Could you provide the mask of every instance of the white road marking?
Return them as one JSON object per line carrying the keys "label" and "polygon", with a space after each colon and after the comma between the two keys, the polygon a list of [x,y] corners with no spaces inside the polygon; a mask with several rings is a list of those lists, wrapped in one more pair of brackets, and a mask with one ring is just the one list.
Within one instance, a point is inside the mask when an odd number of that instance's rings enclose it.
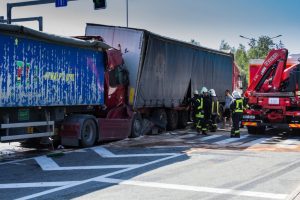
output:
{"label": "white road marking", "polygon": [[52,159],[45,156],[41,156],[36,158],[35,159],[38,164],[39,164],[43,171],[49,171],[68,170],[79,170],[98,169],[113,169],[130,168],[140,166],[136,164],[128,165],[106,165],[88,166],[75,166],[65,167],[61,167]]}
{"label": "white road marking", "polygon": [[135,167],[129,168],[124,169],[113,172],[107,174],[92,178],[81,181],[74,183],[55,188],[41,192],[26,196],[22,197],[16,200],[25,200],[39,197],[44,195],[49,194],[66,189],[70,188],[87,183],[93,181],[97,181],[98,179],[102,179],[107,177],[116,175],[122,173],[126,172],[143,167],[154,164],[164,161],[181,156],[186,154],[179,154],[175,153],[171,156],[159,159],[146,163],[140,165]]}
{"label": "white road marking", "polygon": [[93,147],[95,148],[91,148],[91,150],[95,151],[97,154],[104,158],[110,158],[115,157],[115,154],[114,154],[110,151],[105,148],[101,147]]}
{"label": "white road marking", "polygon": [[173,153],[163,153],[141,154],[124,154],[118,155],[114,154],[108,150],[102,147],[96,147],[91,149],[96,152],[96,153],[102,157],[107,158],[117,158],[134,157],[147,157],[164,156],[170,156],[175,154]]}
{"label": "white road marking", "polygon": [[186,148],[191,146],[185,145],[181,145],[177,146],[157,146],[145,147],[150,149],[153,148],[165,149],[170,148]]}
{"label": "white road marking", "polygon": [[159,183],[155,182],[135,181],[118,179],[106,178],[102,178],[104,179],[99,179],[96,181],[115,184],[125,185],[129,185],[147,187],[165,189],[181,190],[188,191],[202,192],[218,194],[224,194],[240,196],[254,197],[272,199],[285,199],[287,196],[287,194],[270,193],[262,192],[249,191],[218,188],[207,187],[193,186],[174,184]]}
{"label": "white road marking", "polygon": [[193,137],[196,135],[193,133],[189,133],[189,134],[181,136],[178,138],[183,139]]}
{"label": "white road marking", "polygon": [[244,135],[239,138],[230,138],[216,142],[212,143],[214,144],[223,145],[221,144],[226,144],[241,140],[248,137],[248,135]]}
{"label": "white road marking", "polygon": [[283,148],[296,148],[300,143],[300,141],[295,139],[289,139],[285,140],[280,142],[281,143],[276,144],[276,147]]}
{"label": "white road marking", "polygon": [[209,136],[203,137],[199,139],[196,140],[203,141],[204,141],[217,138],[220,137],[224,136],[222,135],[213,135]]}
{"label": "white road marking", "polygon": [[59,167],[56,162],[52,161],[54,160],[45,156],[40,156],[34,159],[36,160],[36,161],[44,171],[50,170],[54,170],[58,168],[59,168]]}
{"label": "white road marking", "polygon": [[258,138],[260,139],[256,139],[249,142],[244,143],[238,146],[241,147],[247,147],[259,144],[267,140],[269,138]]}
{"label": "white road marking", "polygon": [[44,182],[26,183],[16,183],[0,184],[0,189],[8,189],[25,188],[44,187],[55,187],[62,186],[70,184],[78,183],[78,181],[63,181],[59,182]]}

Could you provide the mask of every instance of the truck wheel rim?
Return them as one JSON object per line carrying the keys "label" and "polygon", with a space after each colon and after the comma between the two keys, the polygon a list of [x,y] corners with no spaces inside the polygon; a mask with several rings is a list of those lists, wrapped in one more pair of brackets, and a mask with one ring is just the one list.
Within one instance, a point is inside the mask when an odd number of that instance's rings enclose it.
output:
{"label": "truck wheel rim", "polygon": [[86,141],[90,141],[92,138],[93,132],[92,134],[93,131],[90,124],[87,124],[84,129],[83,133],[83,137],[85,140]]}
{"label": "truck wheel rim", "polygon": [[133,126],[134,124],[134,131],[137,132],[139,131],[141,127],[141,123],[140,120],[135,120]]}

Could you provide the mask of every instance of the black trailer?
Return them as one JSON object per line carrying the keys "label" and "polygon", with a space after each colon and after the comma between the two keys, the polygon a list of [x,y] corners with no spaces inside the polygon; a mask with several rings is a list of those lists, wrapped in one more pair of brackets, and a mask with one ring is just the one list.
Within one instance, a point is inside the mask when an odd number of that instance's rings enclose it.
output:
{"label": "black trailer", "polygon": [[[220,101],[224,101],[224,91],[227,89],[233,89],[233,78],[234,58],[232,54],[207,48],[189,43],[161,36],[146,30],[93,24],[86,24],[86,36],[96,36],[100,35],[104,40],[104,42],[122,51],[124,60],[129,72],[130,85],[129,92],[129,104],[132,105],[134,110],[138,110],[150,119],[162,118],[164,115],[168,120],[168,128],[173,129],[186,123],[187,117],[187,113],[184,111],[186,100],[191,97],[194,90],[199,90],[204,86],[209,89],[214,88]],[[154,120],[156,124],[162,123]]]}

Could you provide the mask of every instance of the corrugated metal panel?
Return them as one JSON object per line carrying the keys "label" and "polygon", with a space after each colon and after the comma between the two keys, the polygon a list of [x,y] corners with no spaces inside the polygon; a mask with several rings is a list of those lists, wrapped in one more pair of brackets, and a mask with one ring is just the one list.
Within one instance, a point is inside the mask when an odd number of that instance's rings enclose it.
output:
{"label": "corrugated metal panel", "polygon": [[167,106],[165,107],[177,106],[181,104],[187,91],[191,76],[193,60],[193,54],[194,50],[192,49],[180,46],[175,43],[168,43],[150,35],[148,41],[145,59],[140,75],[136,99],[134,106],[138,108],[145,106],[148,107],[160,107]]}
{"label": "corrugated metal panel", "polygon": [[213,52],[195,48],[173,41],[166,40],[155,35],[149,34],[148,40],[148,44],[145,56],[145,61],[141,70],[136,99],[134,106],[137,108],[146,107],[170,107],[180,105],[183,101],[188,89],[190,80],[192,92],[196,89],[200,90],[204,86],[209,89],[214,88],[220,100],[222,100],[224,95],[224,90],[232,88],[233,57],[229,55],[224,55]]}
{"label": "corrugated metal panel", "polygon": [[104,100],[104,73],[103,52],[98,51],[53,44],[36,40],[29,39],[22,37],[17,37],[10,35],[0,34],[0,107],[18,107],[41,106],[86,105],[96,105],[103,104]]}

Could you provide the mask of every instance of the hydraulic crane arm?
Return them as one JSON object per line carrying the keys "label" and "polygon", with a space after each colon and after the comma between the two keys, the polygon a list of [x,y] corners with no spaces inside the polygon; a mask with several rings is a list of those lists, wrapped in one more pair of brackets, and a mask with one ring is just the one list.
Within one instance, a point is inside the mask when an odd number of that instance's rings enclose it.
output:
{"label": "hydraulic crane arm", "polygon": [[286,49],[281,49],[275,50],[275,49],[270,51],[263,64],[258,71],[254,77],[251,83],[247,89],[245,93],[246,98],[247,97],[251,96],[252,92],[267,92],[266,90],[278,91],[279,88],[282,80],[282,75],[285,69],[288,54],[288,50]]}

